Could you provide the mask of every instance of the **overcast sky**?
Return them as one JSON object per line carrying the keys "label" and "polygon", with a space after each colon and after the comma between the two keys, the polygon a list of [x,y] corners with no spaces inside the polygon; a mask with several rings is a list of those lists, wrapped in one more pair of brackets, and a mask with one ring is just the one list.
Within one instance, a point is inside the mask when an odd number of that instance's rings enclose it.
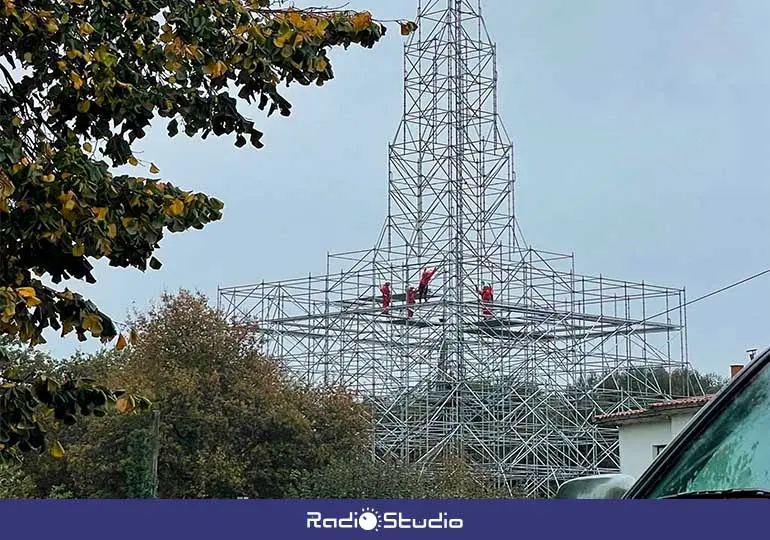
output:
{"label": "overcast sky", "polygon": [[[770,193],[767,175],[770,80],[770,2],[755,0],[581,0],[485,0],[487,27],[498,46],[499,108],[516,149],[518,219],[529,244],[541,249],[575,254],[577,272],[684,288],[691,299],[769,267],[770,216],[765,211]],[[202,230],[167,236],[158,255],[165,265],[159,272],[109,269],[99,264],[96,284],[75,286],[118,320],[133,306],[142,308],[163,291],[182,287],[204,291],[215,303],[217,287],[304,276],[324,271],[326,252],[371,248],[376,241],[386,213],[387,145],[398,125],[402,102],[402,40],[395,27],[375,49],[338,50],[333,56],[336,79],[324,87],[299,88],[288,93],[294,105],[292,117],[265,119],[258,110],[253,115],[265,129],[264,150],[234,149],[230,140],[167,139],[159,128],[141,144],[142,158],[154,161],[169,181],[222,198],[226,205],[224,219]],[[745,360],[745,348],[770,346],[770,317],[760,308],[770,292],[770,275],[692,306],[688,311],[689,359],[697,369],[726,373],[728,364]],[[416,0],[351,0],[350,8],[371,10],[379,19],[410,18],[416,13]],[[76,337],[51,337],[49,347],[57,356],[68,355],[79,347]]]}

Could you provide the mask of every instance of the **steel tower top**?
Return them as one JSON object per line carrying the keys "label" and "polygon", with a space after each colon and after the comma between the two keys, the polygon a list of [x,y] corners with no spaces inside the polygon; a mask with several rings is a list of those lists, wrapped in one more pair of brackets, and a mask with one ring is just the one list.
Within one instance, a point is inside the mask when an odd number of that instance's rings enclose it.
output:
{"label": "steel tower top", "polygon": [[409,257],[428,262],[458,262],[464,258],[484,258],[502,247],[515,248],[513,183],[514,179],[512,146],[498,117],[496,88],[497,78],[495,45],[489,39],[481,13],[480,2],[469,0],[423,0],[418,9],[418,29],[404,47],[404,113],[395,138],[390,146],[389,213],[383,243],[389,248],[405,247]]}

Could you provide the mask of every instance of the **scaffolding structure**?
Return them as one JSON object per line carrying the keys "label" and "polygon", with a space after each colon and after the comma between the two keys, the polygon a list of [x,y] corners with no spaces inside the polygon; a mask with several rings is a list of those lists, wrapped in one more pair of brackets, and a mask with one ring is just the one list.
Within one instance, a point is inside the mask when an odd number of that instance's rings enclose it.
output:
{"label": "scaffolding structure", "polygon": [[[265,334],[264,353],[281,360],[298,379],[317,385],[342,385],[359,394],[374,416],[372,447],[375,458],[430,465],[455,454],[514,492],[547,497],[562,481],[580,475],[618,470],[617,430],[594,425],[593,416],[643,407],[653,401],[701,393],[697,388],[673,388],[670,372],[687,369],[685,290],[576,274],[572,256],[535,250],[522,242],[514,212],[513,148],[498,117],[496,51],[485,29],[480,5],[471,0],[422,0],[418,10],[418,32],[409,39],[404,52],[404,116],[389,150],[388,216],[374,249],[328,255],[326,275],[219,289],[219,306],[233,321],[256,318]],[[437,267],[424,301],[406,304],[406,289],[417,285],[423,268]],[[380,287],[387,281],[393,290],[391,305],[385,310]],[[492,286],[493,300],[482,303],[478,292],[484,283]]]}

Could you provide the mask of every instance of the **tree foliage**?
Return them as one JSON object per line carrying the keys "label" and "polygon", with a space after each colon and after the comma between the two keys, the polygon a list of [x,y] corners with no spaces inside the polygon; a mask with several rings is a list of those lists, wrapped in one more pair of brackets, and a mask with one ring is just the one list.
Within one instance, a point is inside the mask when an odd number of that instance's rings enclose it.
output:
{"label": "tree foliage", "polygon": [[383,499],[456,498],[484,499],[489,498],[510,498],[508,491],[496,485],[494,479],[476,473],[462,460],[455,458],[424,468],[413,465],[396,464],[378,461],[374,462],[367,456],[360,455],[351,460],[334,460],[323,467],[306,472],[293,496],[303,498]]}
{"label": "tree foliage", "polygon": [[148,409],[151,403],[145,398],[132,395],[122,390],[113,390],[96,384],[94,379],[74,376],[63,370],[60,377],[50,371],[51,362],[42,355],[31,353],[27,355],[24,350],[8,342],[8,336],[0,336],[0,429],[0,459],[19,458],[22,453],[32,451],[41,452],[47,448],[53,457],[60,458],[64,456],[64,449],[58,440],[45,437],[50,429],[63,425],[69,426],[75,423],[78,416],[105,416],[111,406],[124,413]]}
{"label": "tree foliage", "polygon": [[[156,177],[111,173],[111,167],[140,164],[131,147],[158,117],[168,120],[168,134],[233,136],[235,146],[262,147],[262,132],[242,112],[244,104],[256,103],[259,108],[289,116],[291,105],[278,90],[280,84],[321,85],[334,77],[328,54],[331,47],[357,45],[371,48],[384,34],[386,29],[367,12],[278,9],[268,0],[29,0],[5,0],[0,10],[0,108],[0,332],[17,336],[24,343],[41,343],[45,328],[61,329],[63,336],[74,331],[82,341],[89,335],[111,341],[119,333],[110,318],[89,301],[73,291],[46,286],[40,278],[46,275],[55,284],[69,278],[94,282],[92,259],[106,258],[111,266],[158,269],[161,263],[152,256],[165,232],[180,232],[220,220],[223,203],[204,194],[186,191]],[[149,176],[159,174],[157,166],[149,162]]]}
{"label": "tree foliage", "polygon": [[36,471],[40,497],[59,484],[81,497],[147,497],[151,492],[152,455],[158,445],[159,497],[177,498],[284,497],[303,470],[320,466],[332,458],[349,456],[363,445],[366,422],[345,392],[311,390],[291,384],[276,364],[264,358],[258,350],[259,337],[248,328],[231,327],[207,302],[205,297],[184,292],[174,296],[164,296],[158,305],[134,317],[131,322],[141,337],[131,349],[104,352],[93,357],[95,363],[108,368],[102,375],[108,384],[129,386],[152,399],[160,414],[156,433],[151,415],[132,416],[112,415],[84,423],[61,435],[69,448],[67,458],[58,463],[29,462],[30,471]]}
{"label": "tree foliage", "polygon": [[[108,342],[117,337],[117,349],[125,348],[128,341],[112,320],[92,302],[59,283],[72,279],[94,283],[92,260],[106,259],[110,266],[159,269],[161,264],[153,255],[165,233],[199,229],[222,217],[223,202],[201,193],[192,193],[157,177],[160,171],[154,163],[145,163],[146,173],[114,174],[114,167],[141,165],[132,148],[158,118],[167,120],[168,135],[233,136],[235,146],[263,147],[261,131],[243,113],[244,105],[255,104],[261,109],[289,116],[291,105],[279,91],[279,84],[321,85],[334,77],[328,54],[331,47],[357,45],[371,48],[386,31],[368,12],[280,9],[268,0],[4,0],[0,5],[0,159],[0,333],[32,345],[44,343],[43,332],[49,328],[87,340],[89,335]],[[102,415],[111,403],[124,413],[149,406],[147,401],[97,385],[92,379],[67,377],[57,379],[23,365],[21,370],[3,367],[0,390],[0,450],[37,450],[47,446],[45,415],[49,411],[55,420],[70,426],[78,415]],[[59,457],[64,452],[57,441],[51,441],[51,452]],[[414,31],[414,24],[403,23],[402,34]],[[0,365],[11,362],[3,354]]]}
{"label": "tree foliage", "polygon": [[55,461],[32,457],[23,463],[24,471],[34,479],[37,497],[49,497],[53,493],[68,493],[76,497],[117,498],[150,497],[153,490],[152,464],[157,449],[158,496],[167,498],[304,497],[343,497],[356,493],[374,497],[484,497],[497,492],[474,480],[463,467],[448,467],[445,472],[425,473],[414,468],[373,462],[369,459],[370,423],[365,408],[342,389],[310,389],[291,381],[275,362],[261,355],[259,336],[249,327],[233,327],[208,305],[205,297],[183,291],[176,295],[163,297],[156,306],[132,318],[140,338],[133,347],[121,351],[111,350],[65,363],[66,369],[79,375],[92,369],[109,385],[132,387],[152,399],[160,414],[156,431],[152,415],[111,415],[88,419],[59,434],[68,450],[64,459]]}
{"label": "tree foliage", "polygon": [[35,496],[36,487],[33,479],[23,471],[21,467],[16,463],[5,461],[7,462],[0,462],[0,499],[10,499],[31,498]]}

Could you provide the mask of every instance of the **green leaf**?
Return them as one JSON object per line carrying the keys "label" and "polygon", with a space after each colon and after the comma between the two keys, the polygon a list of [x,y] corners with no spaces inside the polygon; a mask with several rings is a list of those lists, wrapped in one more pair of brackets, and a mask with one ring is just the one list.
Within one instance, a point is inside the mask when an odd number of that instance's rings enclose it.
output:
{"label": "green leaf", "polygon": [[167,130],[169,137],[173,137],[177,135],[179,131],[179,127],[178,120],[176,119],[172,119],[169,123],[167,129]]}
{"label": "green leaf", "polygon": [[212,208],[218,211],[223,209],[224,207],[224,203],[217,199],[213,199],[212,197],[209,202]]}

